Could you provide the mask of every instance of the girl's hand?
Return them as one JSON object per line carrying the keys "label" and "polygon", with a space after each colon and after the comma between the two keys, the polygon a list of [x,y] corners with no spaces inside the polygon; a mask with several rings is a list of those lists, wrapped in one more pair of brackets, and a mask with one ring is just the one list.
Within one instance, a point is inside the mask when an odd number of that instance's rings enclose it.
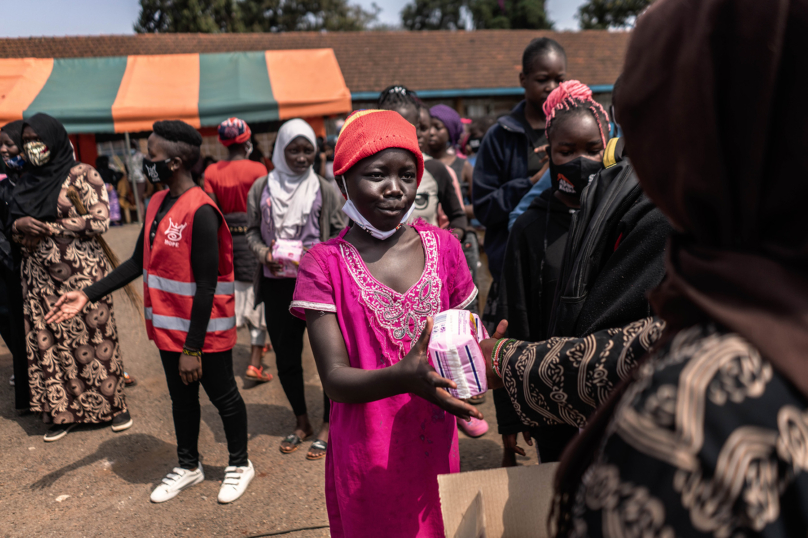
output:
{"label": "girl's hand", "polygon": [[49,324],[57,324],[72,318],[81,312],[89,300],[84,291],[72,291],[61,296],[44,318],[45,322]]}
{"label": "girl's hand", "polygon": [[273,240],[268,251],[267,250],[266,258],[263,262],[272,274],[277,276],[278,272],[282,271],[283,265],[274,261],[272,254],[272,250],[276,241]]}
{"label": "girl's hand", "polygon": [[187,385],[200,380],[203,374],[202,370],[201,357],[190,356],[184,353],[182,353],[179,359],[179,373],[183,383]]}
{"label": "girl's hand", "polygon": [[433,325],[433,318],[428,316],[426,325],[418,340],[407,354],[394,368],[398,369],[406,392],[416,395],[461,418],[467,420],[472,416],[479,419],[483,418],[483,414],[473,406],[450,395],[444,388],[457,388],[455,383],[440,376],[429,363],[427,350]]}
{"label": "girl's hand", "polygon": [[[523,456],[526,456],[526,451],[518,445],[518,434],[502,434],[503,446],[503,456],[502,467],[512,467],[517,465],[516,454]],[[525,430],[523,433],[523,437],[527,444],[532,447],[533,443],[530,432]]]}
{"label": "girl's hand", "polygon": [[541,178],[544,174],[549,168],[549,152],[548,154],[549,145],[544,145],[534,149],[534,152],[541,155],[540,160],[541,168],[534,176],[530,178],[531,184],[536,184]]}
{"label": "girl's hand", "polygon": [[28,236],[45,236],[51,234],[50,229],[42,222],[32,217],[23,217],[18,219],[14,222],[13,227],[18,233]]}
{"label": "girl's hand", "polygon": [[481,341],[480,345],[486,364],[486,374],[489,390],[492,390],[505,387],[500,376],[495,373],[493,369],[492,355],[495,347],[498,340],[502,338],[507,330],[508,324],[507,320],[501,320],[491,338]]}

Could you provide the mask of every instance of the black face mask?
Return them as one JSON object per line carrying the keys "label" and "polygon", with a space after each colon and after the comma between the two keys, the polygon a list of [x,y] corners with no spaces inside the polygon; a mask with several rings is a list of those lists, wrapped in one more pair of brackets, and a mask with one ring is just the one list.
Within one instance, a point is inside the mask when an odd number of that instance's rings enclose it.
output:
{"label": "black face mask", "polygon": [[142,164],[142,171],[149,181],[154,184],[163,182],[172,177],[173,171],[169,168],[169,164],[172,159],[166,159],[162,161],[152,161],[147,157],[144,156]]}
{"label": "black face mask", "polygon": [[594,179],[596,175],[604,166],[601,160],[593,160],[582,157],[579,157],[569,162],[561,165],[554,164],[550,159],[550,170],[552,185],[554,189],[558,189],[560,192],[574,196],[580,196],[584,189]]}

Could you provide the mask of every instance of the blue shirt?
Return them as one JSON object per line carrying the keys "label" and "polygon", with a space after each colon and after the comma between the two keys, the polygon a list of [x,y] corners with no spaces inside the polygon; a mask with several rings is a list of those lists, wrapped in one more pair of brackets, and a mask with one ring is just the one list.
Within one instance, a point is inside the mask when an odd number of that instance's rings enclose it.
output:
{"label": "blue shirt", "polygon": [[536,184],[534,184],[525,196],[520,201],[514,210],[509,214],[508,231],[510,232],[517,218],[526,211],[535,198],[537,198],[543,192],[551,187],[551,181],[549,169],[548,169]]}

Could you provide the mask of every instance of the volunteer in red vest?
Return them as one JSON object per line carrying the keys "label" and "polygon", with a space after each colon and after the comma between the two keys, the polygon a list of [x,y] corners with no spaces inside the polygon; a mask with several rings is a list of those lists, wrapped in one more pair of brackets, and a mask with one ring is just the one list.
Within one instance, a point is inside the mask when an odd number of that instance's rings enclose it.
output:
{"label": "volunteer in red vest", "polygon": [[155,194],[149,203],[144,226],[138,239],[133,256],[105,278],[81,291],[67,293],[58,300],[45,320],[49,323],[60,322],[79,314],[89,301],[95,301],[129,283],[142,274],[144,278],[144,303],[147,332],[160,351],[172,404],[179,463],[151,493],[151,502],[164,502],[205,479],[197,448],[200,420],[199,383],[221,415],[228,445],[229,461],[218,497],[220,503],[231,503],[243,494],[256,472],[248,459],[247,411],[233,375],[232,350],[236,342],[233,253],[231,235],[221,213],[202,189],[194,184],[189,169],[199,160],[202,138],[194,128],[180,120],[155,122],[148,143],[148,158],[144,158],[143,171],[149,181],[165,183],[168,188]]}
{"label": "volunteer in red vest", "polygon": [[247,204],[248,194],[255,181],[266,176],[268,172],[265,166],[248,158],[253,150],[250,126],[240,118],[230,117],[218,126],[218,139],[228,150],[228,158],[209,165],[205,170],[204,190],[214,201],[223,213],[233,238],[233,245],[235,280],[235,311],[237,327],[247,326],[250,332],[251,348],[250,362],[244,376],[256,382],[270,382],[274,377],[261,365],[267,333],[264,312],[261,306],[256,307],[253,286],[260,264],[250,248],[246,236],[248,224]]}

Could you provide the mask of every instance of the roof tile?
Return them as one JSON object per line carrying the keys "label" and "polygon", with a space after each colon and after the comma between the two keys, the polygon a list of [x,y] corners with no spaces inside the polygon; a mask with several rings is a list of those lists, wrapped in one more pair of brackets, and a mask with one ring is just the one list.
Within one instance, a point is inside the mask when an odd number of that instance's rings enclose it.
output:
{"label": "roof tile", "polygon": [[249,34],[160,34],[11,38],[0,38],[0,58],[43,57],[63,58],[190,53],[207,53],[291,49],[333,48],[347,85],[352,92],[376,92],[393,83],[403,83],[415,91],[517,87],[522,51],[533,38],[546,36],[555,39],[566,49],[569,61],[568,78],[576,78],[589,85],[612,84],[621,71],[629,34],[625,32],[592,31],[570,32],[554,32],[523,30],[481,30],[477,31],[374,32],[349,32],[325,33],[309,32]]}

